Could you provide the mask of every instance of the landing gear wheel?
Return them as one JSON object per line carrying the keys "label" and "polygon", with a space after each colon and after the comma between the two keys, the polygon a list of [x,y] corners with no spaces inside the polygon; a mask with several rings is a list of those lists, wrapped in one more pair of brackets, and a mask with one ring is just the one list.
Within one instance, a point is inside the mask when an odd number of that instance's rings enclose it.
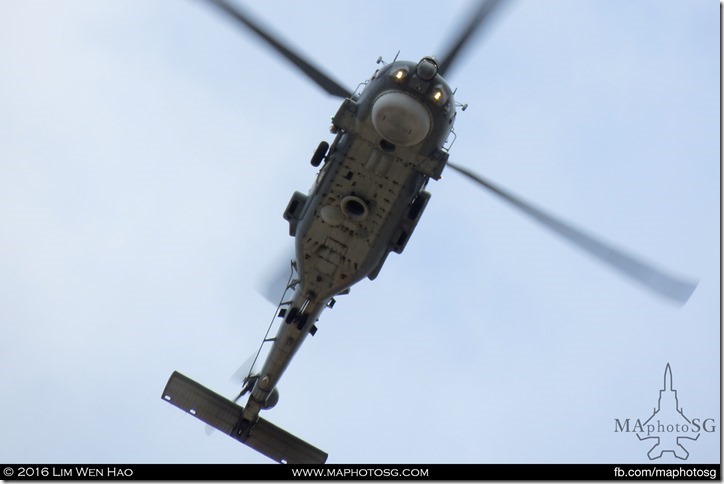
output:
{"label": "landing gear wheel", "polygon": [[313,167],[318,167],[325,156],[329,147],[329,143],[322,141],[317,148],[312,157],[310,162]]}

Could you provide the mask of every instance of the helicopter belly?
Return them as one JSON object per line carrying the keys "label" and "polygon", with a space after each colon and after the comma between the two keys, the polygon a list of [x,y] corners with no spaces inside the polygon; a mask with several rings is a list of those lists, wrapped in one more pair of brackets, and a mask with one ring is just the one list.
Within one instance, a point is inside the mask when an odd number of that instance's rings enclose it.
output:
{"label": "helicopter belly", "polygon": [[416,169],[373,145],[363,137],[348,133],[342,136],[352,137],[341,151],[332,155],[318,185],[311,195],[296,231],[296,252],[301,281],[320,298],[329,298],[369,275],[378,267],[390,250],[394,250],[413,202],[420,196],[426,177]]}

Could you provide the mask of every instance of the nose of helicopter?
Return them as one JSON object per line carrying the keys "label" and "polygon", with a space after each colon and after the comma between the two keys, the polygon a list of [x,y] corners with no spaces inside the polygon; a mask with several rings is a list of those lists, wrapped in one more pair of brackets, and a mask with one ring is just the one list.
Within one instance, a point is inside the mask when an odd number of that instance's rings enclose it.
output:
{"label": "nose of helicopter", "polygon": [[373,126],[378,133],[386,140],[394,144],[404,146],[412,146],[422,141],[427,135],[431,128],[431,116],[427,108],[412,96],[400,91],[387,91],[380,95],[374,103],[371,114]]}

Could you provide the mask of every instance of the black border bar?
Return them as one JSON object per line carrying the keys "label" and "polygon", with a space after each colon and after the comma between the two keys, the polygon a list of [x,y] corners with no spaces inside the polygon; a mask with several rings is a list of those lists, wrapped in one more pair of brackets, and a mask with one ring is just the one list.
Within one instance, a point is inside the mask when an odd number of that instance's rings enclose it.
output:
{"label": "black border bar", "polygon": [[465,480],[683,480],[721,480],[721,464],[683,464],[454,464],[316,465],[235,464],[0,464],[3,473],[0,479],[8,481],[37,480],[176,480],[180,481],[239,480],[263,481],[268,480],[418,480],[448,481]]}

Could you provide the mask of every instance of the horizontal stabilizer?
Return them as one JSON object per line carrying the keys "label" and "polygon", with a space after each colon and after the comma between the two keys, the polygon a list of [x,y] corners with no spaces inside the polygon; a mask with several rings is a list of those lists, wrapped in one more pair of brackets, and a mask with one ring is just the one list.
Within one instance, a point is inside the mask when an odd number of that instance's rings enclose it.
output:
{"label": "horizontal stabilizer", "polygon": [[163,392],[163,399],[175,406],[187,412],[211,426],[278,462],[291,464],[306,463],[323,464],[329,455],[260,417],[251,429],[242,418],[243,407],[238,405],[178,372],[173,372]]}

